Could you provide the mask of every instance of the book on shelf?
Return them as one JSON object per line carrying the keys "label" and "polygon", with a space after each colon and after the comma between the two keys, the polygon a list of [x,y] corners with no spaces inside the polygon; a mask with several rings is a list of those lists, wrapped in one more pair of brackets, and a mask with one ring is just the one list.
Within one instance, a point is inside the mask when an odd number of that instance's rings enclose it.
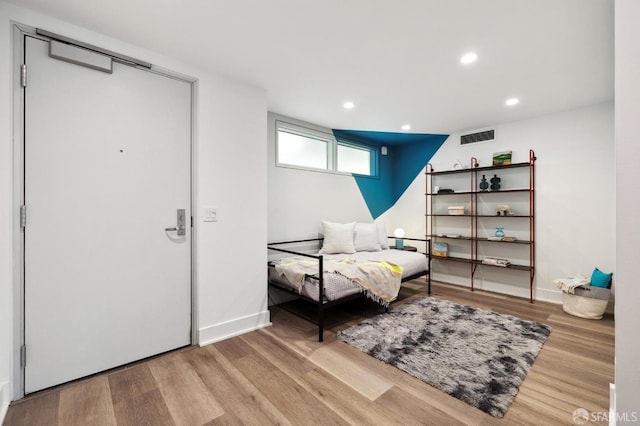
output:
{"label": "book on shelf", "polygon": [[501,152],[495,153],[493,155],[493,166],[496,166],[511,165],[512,161],[512,151],[505,151]]}
{"label": "book on shelf", "polygon": [[448,257],[448,244],[446,243],[437,242],[433,244],[432,253],[435,256],[444,257]]}
{"label": "book on shelf", "polygon": [[510,237],[504,236],[506,237],[500,237],[490,236],[486,238],[490,241],[498,241],[511,242],[516,241],[516,238],[514,237]]}
{"label": "book on shelf", "polygon": [[490,265],[495,266],[505,267],[509,266],[511,262],[509,260],[505,259],[486,257],[486,258],[482,260],[482,264]]}
{"label": "book on shelf", "polygon": [[452,189],[448,188],[438,188],[435,192],[435,193],[440,194],[445,194],[452,193],[456,192]]}

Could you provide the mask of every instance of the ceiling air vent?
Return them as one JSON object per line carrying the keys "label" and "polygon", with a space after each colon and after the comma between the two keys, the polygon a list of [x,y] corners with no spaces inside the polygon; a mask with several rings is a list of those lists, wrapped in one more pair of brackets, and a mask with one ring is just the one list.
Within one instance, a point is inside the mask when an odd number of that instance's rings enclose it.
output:
{"label": "ceiling air vent", "polygon": [[494,130],[493,129],[461,136],[461,144],[466,144],[479,142],[483,141],[494,140],[495,136],[494,135]]}

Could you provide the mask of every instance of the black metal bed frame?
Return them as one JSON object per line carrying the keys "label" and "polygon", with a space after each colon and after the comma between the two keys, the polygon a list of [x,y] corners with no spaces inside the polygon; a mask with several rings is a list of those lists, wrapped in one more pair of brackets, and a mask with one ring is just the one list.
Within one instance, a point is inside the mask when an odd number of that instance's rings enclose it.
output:
{"label": "black metal bed frame", "polygon": [[[269,250],[311,258],[318,260],[318,276],[307,275],[307,277],[318,281],[319,289],[319,293],[317,301],[305,295],[298,293],[295,289],[281,285],[268,279],[268,284],[279,289],[295,294],[299,298],[316,304],[318,311],[317,319],[307,316],[295,311],[282,306],[282,308],[298,316],[315,323],[318,325],[318,341],[323,342],[324,318],[325,310],[340,304],[353,300],[365,297],[364,293],[358,293],[342,297],[332,301],[324,301],[324,280],[323,276],[324,262],[323,255],[316,255],[275,247],[279,245],[312,242],[322,242],[323,238],[315,238],[313,239],[308,239],[269,243],[266,248]],[[408,281],[424,276],[426,277],[427,287],[427,294],[431,296],[431,265],[432,261],[431,246],[431,239],[425,239],[407,238],[403,237],[403,240],[426,242],[426,253],[422,253],[427,257],[427,270],[409,276],[402,279],[402,283]],[[391,239],[395,237],[387,237]],[[269,264],[273,264],[270,260]]]}

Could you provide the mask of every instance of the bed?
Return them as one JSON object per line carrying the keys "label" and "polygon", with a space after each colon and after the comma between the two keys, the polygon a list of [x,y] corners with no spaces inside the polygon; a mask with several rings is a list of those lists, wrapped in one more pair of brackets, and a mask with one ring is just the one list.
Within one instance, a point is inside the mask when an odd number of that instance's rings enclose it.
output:
{"label": "bed", "polygon": [[[268,244],[267,248],[272,253],[280,254],[279,258],[268,262],[268,285],[293,294],[317,307],[317,318],[305,318],[318,324],[318,341],[323,341],[324,319],[327,309],[357,298],[368,297],[386,308],[392,303],[399,290],[401,283],[421,277],[425,277],[427,286],[427,294],[431,294],[431,239],[406,238],[402,239],[424,243],[424,252],[400,250],[389,247],[385,226],[378,224],[333,224],[329,222],[323,222],[323,236],[319,238],[286,241]],[[299,247],[315,243],[321,250],[314,252],[299,249]],[[339,225],[343,228],[336,238],[335,225]],[[375,240],[371,234],[375,228]],[[363,241],[365,234],[368,239]]]}

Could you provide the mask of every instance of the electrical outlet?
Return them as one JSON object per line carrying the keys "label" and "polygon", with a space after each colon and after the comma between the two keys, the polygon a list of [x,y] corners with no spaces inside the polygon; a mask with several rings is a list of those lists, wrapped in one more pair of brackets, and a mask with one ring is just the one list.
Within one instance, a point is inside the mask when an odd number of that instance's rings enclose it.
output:
{"label": "electrical outlet", "polygon": [[216,207],[205,207],[204,210],[203,218],[204,222],[217,222],[219,217],[218,214],[218,208]]}

